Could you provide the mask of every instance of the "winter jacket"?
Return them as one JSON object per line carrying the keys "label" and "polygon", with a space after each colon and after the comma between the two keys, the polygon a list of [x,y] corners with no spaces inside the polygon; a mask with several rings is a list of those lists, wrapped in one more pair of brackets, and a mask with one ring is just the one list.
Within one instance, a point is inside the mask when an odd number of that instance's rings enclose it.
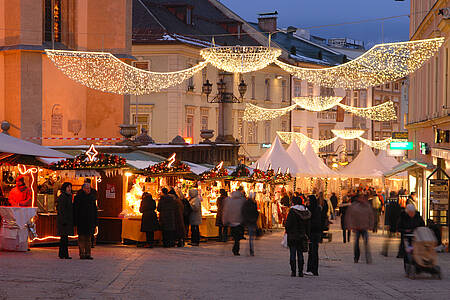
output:
{"label": "winter jacket", "polygon": [[224,225],[233,227],[238,226],[243,224],[242,208],[246,200],[242,193],[239,191],[235,191],[231,193],[231,197],[227,197],[225,200],[222,220]]}
{"label": "winter jacket", "polygon": [[217,205],[217,209],[216,222],[215,226],[223,226],[222,220],[223,212],[223,208],[224,202],[227,197],[223,196],[219,196],[221,197],[218,197],[216,205]]}
{"label": "winter jacket", "polygon": [[155,231],[159,229],[159,225],[157,215],[155,211],[156,209],[156,203],[154,199],[153,200],[151,196],[146,196],[148,197],[143,198],[141,202],[141,204],[139,210],[142,213],[141,232],[150,232]]}
{"label": "winter jacket", "polygon": [[346,202],[341,204],[339,209],[341,216],[341,226],[342,230],[347,229],[346,227],[345,220],[346,214],[349,207],[351,205],[350,202]]}
{"label": "winter jacket", "polygon": [[291,207],[288,214],[285,225],[285,229],[287,234],[287,241],[289,247],[295,247],[300,248],[304,251],[308,251],[305,248],[306,241],[310,235],[310,225],[311,213],[305,206],[301,205],[296,205]]}
{"label": "winter jacket", "polygon": [[332,195],[330,198],[330,201],[332,205],[333,209],[336,209],[338,205],[338,199],[336,195]]}
{"label": "winter jacket", "polygon": [[317,204],[317,200],[315,204],[311,203],[311,199],[310,201],[310,206],[309,204],[308,209],[311,213],[310,222],[310,229],[311,233],[315,233],[322,234],[323,230],[322,223],[322,216],[321,207]]}
{"label": "winter jacket", "polygon": [[368,230],[373,228],[374,224],[374,216],[373,209],[368,201],[361,202],[357,201],[353,203],[348,209],[346,213],[345,222],[347,229],[356,230]]}
{"label": "winter jacket", "polygon": [[157,208],[160,213],[159,216],[159,221],[162,231],[176,231],[176,220],[178,213],[178,205],[175,199],[172,195],[167,194],[163,194],[160,198]]}
{"label": "winter jacket", "polygon": [[74,219],[73,221],[74,214],[72,200],[72,194],[68,194],[63,191],[56,201],[57,217],[57,232],[59,236],[68,236],[74,234]]}
{"label": "winter jacket", "polygon": [[189,191],[189,200],[192,210],[189,220],[190,225],[199,225],[203,222],[202,221],[201,201],[198,195],[198,189],[192,189],[190,190]]}
{"label": "winter jacket", "polygon": [[412,218],[404,211],[403,211],[400,216],[400,217],[398,225],[398,231],[404,234],[405,233],[413,233],[414,229],[418,227],[420,227],[425,226],[424,221],[420,215],[417,211],[414,216]]}
{"label": "winter jacket", "polygon": [[94,234],[96,226],[98,222],[98,215],[97,208],[95,200],[97,195],[91,191],[91,193],[87,194],[81,188],[78,192],[74,199],[73,207],[74,215],[74,225],[77,226],[77,234],[90,235]]}
{"label": "winter jacket", "polygon": [[175,194],[171,194],[171,195],[175,200],[177,205],[177,209],[175,213],[175,223],[176,239],[183,239],[185,236],[186,231],[183,213],[184,209],[184,204],[182,200]]}
{"label": "winter jacket", "polygon": [[282,205],[286,207],[290,207],[290,199],[288,195],[286,195],[282,197],[280,201],[281,205]]}
{"label": "winter jacket", "polygon": [[386,208],[385,217],[385,225],[389,225],[389,230],[392,234],[393,233],[397,232],[398,228],[397,228],[399,220],[402,210],[400,206],[397,201],[391,201],[387,204]]}
{"label": "winter jacket", "polygon": [[242,208],[243,224],[247,226],[256,226],[259,214],[258,210],[257,209],[257,204],[254,200],[250,199],[246,200],[248,201],[245,201]]}

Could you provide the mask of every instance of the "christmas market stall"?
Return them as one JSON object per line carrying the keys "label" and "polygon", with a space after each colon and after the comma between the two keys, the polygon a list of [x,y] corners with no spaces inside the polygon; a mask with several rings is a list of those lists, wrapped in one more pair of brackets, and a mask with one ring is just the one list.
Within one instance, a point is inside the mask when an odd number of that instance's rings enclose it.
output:
{"label": "christmas market stall", "polygon": [[57,160],[72,156],[45,147],[21,140],[5,134],[0,133],[0,249],[11,251],[27,251],[29,247],[29,238],[34,238],[36,233],[34,229],[33,219],[38,209],[38,198],[39,194],[37,177],[44,171],[45,164],[40,160],[52,158]]}
{"label": "christmas market stall", "polygon": [[[102,214],[114,205],[114,199],[118,198],[116,186],[111,184],[119,179],[127,168],[126,159],[114,154],[104,153],[98,152],[93,144],[88,150],[72,158],[53,162],[49,159],[42,159],[50,164],[39,173],[37,183],[39,192],[37,196],[38,217],[36,220],[36,228],[37,236],[33,240],[33,244],[45,243],[52,242],[59,239],[56,233],[56,218],[57,216],[55,199],[59,196],[61,183],[68,182],[72,183],[73,196],[82,188],[83,183],[90,183],[97,197],[97,205],[99,209],[99,227],[97,232],[105,232],[111,229],[101,221]],[[74,235],[69,238],[75,238],[78,236]]]}

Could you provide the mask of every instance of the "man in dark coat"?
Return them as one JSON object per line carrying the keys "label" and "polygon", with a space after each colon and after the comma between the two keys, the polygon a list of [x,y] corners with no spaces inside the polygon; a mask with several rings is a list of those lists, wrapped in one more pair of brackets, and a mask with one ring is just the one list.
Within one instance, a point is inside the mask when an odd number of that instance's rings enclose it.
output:
{"label": "man in dark coat", "polygon": [[259,213],[257,208],[257,204],[255,200],[255,192],[250,192],[248,200],[244,202],[242,209],[243,223],[248,228],[249,240],[250,255],[254,257],[254,247],[253,242],[256,235],[257,223]]}
{"label": "man in dark coat", "polygon": [[[91,183],[91,179],[90,178],[86,178],[84,182],[84,183],[88,183],[91,187],[91,192],[93,193],[96,204],[97,205],[98,198],[98,194],[97,190],[93,187]],[[94,248],[96,243],[96,238],[94,234],[92,234],[91,237],[91,248]],[[95,225],[98,226],[98,223]]]}
{"label": "man in dark coat", "polygon": [[332,211],[333,211],[332,215],[332,219],[335,219],[336,215],[336,209],[338,206],[338,199],[335,193],[333,192],[330,198],[330,201],[332,205]]}
{"label": "man in dark coat", "polygon": [[69,255],[68,248],[68,236],[74,234],[73,206],[72,201],[72,184],[68,182],[64,182],[61,187],[61,192],[60,196],[56,199],[57,219],[57,232],[60,237],[59,254],[59,259],[72,259]]}
{"label": "man in dark coat", "polygon": [[89,183],[85,183],[75,197],[73,206],[74,212],[74,224],[77,228],[79,249],[80,253],[80,259],[93,259],[91,255],[91,237],[95,232],[98,217],[96,201],[95,200],[96,194],[93,192]]}
{"label": "man in dark coat", "polygon": [[287,241],[290,252],[290,258],[291,276],[296,277],[296,259],[298,264],[298,276],[303,278],[303,264],[304,266],[303,252],[307,252],[307,245],[310,234],[310,223],[311,213],[305,206],[301,205],[301,197],[295,197],[292,199],[293,205],[289,211],[286,221],[285,228],[287,236]]}
{"label": "man in dark coat", "polygon": [[215,225],[219,227],[219,241],[222,242],[227,242],[228,238],[228,227],[223,225],[222,219],[223,213],[223,208],[225,200],[228,196],[228,195],[225,189],[220,189],[220,196],[218,197],[216,205],[217,205],[217,210],[216,223]]}
{"label": "man in dark coat", "polygon": [[153,248],[154,236],[154,232],[159,229],[159,225],[157,215],[155,211],[156,209],[156,203],[151,194],[144,192],[142,198],[141,204],[139,210],[142,214],[141,231],[146,233],[146,245],[143,247],[149,248]]}
{"label": "man in dark coat", "polygon": [[308,196],[308,209],[311,213],[310,224],[310,238],[308,258],[307,267],[307,271],[304,275],[311,275],[318,276],[319,258],[318,251],[319,243],[321,239],[323,234],[322,217],[321,207],[319,206],[318,201],[314,194],[313,195]]}
{"label": "man in dark coat", "polygon": [[186,232],[184,220],[183,215],[184,205],[182,199],[180,199],[176,192],[174,188],[171,188],[168,194],[172,196],[175,200],[177,204],[178,210],[177,208],[175,219],[175,239],[177,242],[177,247],[184,247],[185,241],[184,242],[185,236],[185,232]]}
{"label": "man in dark coat", "polygon": [[163,238],[163,247],[174,247],[175,243],[176,227],[177,217],[179,210],[178,204],[173,196],[168,194],[168,188],[162,188],[162,194],[159,201],[157,209],[160,213],[159,217],[160,225],[162,230]]}
{"label": "man in dark coat", "polygon": [[[397,227],[402,209],[398,202],[398,197],[393,197],[388,199],[388,202],[386,206],[385,213],[385,223],[389,228],[389,234],[386,238],[384,242],[381,254],[386,257],[388,256],[390,240],[391,240],[397,231]],[[399,248],[398,256],[401,256],[401,251]]]}

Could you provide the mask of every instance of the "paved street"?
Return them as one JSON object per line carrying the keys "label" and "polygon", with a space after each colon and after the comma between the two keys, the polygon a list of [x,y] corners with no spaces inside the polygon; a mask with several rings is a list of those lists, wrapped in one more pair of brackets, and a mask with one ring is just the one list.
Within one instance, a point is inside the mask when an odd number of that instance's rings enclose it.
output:
{"label": "paved street", "polygon": [[57,258],[57,251],[56,247],[40,248],[33,248],[31,252],[25,253],[0,252],[0,299],[264,299],[298,299],[302,297],[321,299],[448,299],[450,294],[450,276],[445,276],[450,266],[450,254],[439,254],[439,262],[445,273],[442,281],[428,279],[428,275],[414,281],[405,278],[402,269],[402,260],[391,257],[386,258],[379,255],[382,236],[372,236],[372,245],[374,262],[371,266],[364,263],[353,264],[351,244],[342,244],[340,232],[335,231],[333,243],[320,244],[320,277],[291,278],[287,251],[280,246],[281,231],[266,235],[256,242],[256,257],[250,257],[245,242],[239,258],[231,255],[231,243],[224,245],[216,242],[202,243],[200,248],[148,249],[117,245],[100,245],[93,249],[94,261],[77,260],[77,248],[71,247],[72,260],[61,260]]}

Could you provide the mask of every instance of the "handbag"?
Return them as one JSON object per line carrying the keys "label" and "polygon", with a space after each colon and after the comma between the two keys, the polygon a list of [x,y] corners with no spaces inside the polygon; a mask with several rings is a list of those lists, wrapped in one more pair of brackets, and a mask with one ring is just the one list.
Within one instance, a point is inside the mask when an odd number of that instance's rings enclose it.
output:
{"label": "handbag", "polygon": [[286,232],[283,236],[281,243],[281,246],[285,248],[288,248],[287,238],[287,234]]}

